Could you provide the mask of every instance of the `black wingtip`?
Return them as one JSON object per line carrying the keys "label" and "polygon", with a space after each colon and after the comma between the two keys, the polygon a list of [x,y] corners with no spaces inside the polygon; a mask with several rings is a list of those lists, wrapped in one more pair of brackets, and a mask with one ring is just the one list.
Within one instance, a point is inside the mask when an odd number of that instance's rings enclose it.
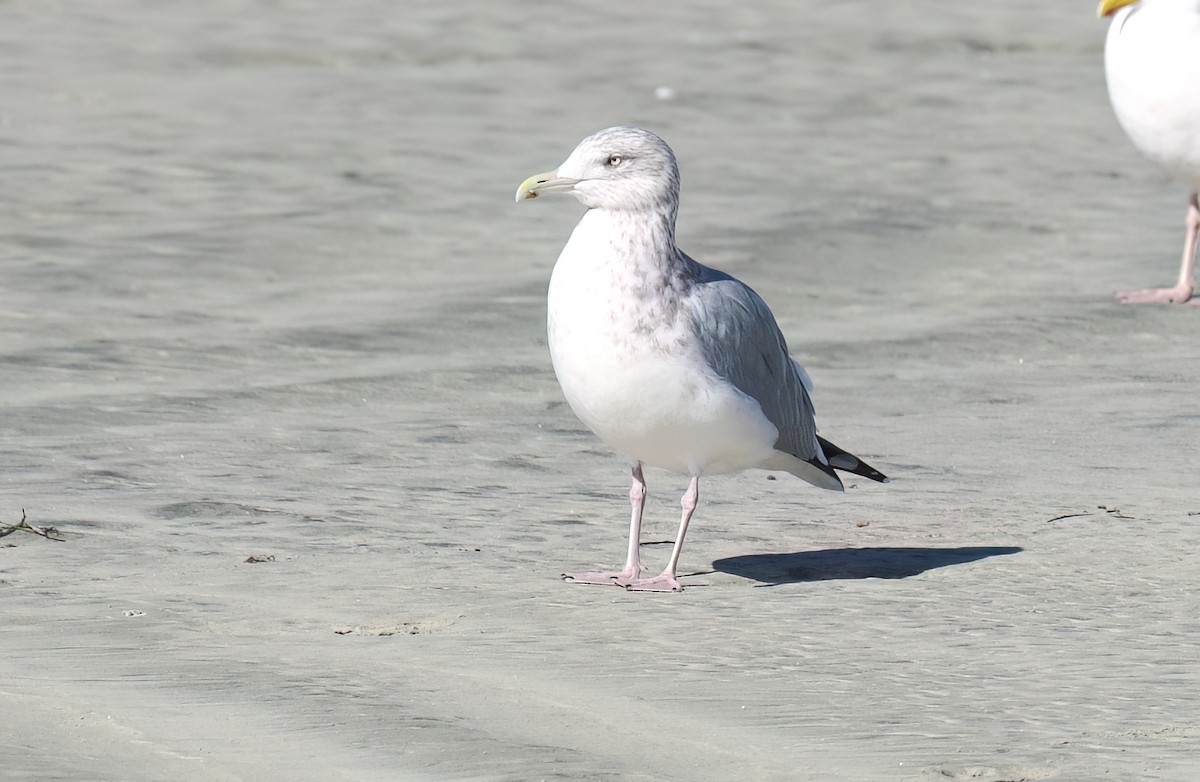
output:
{"label": "black wingtip", "polygon": [[880,483],[891,483],[890,478],[857,457],[823,438],[818,436],[818,441],[821,446],[829,465],[833,468],[861,476]]}
{"label": "black wingtip", "polygon": [[822,488],[837,491],[844,491],[844,485],[840,477],[832,466],[818,457],[806,460],[808,465],[823,474],[824,478],[792,470],[790,472]]}

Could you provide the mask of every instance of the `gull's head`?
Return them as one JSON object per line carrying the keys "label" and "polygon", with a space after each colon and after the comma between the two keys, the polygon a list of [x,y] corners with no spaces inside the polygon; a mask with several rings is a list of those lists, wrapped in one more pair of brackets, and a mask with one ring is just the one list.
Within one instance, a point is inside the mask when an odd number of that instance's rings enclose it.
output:
{"label": "gull's head", "polygon": [[588,208],[634,211],[666,209],[673,212],[678,201],[679,185],[678,167],[672,150],[660,137],[644,129],[629,127],[613,127],[598,132],[584,139],[556,170],[532,176],[521,183],[516,194],[517,202],[551,193],[570,193]]}

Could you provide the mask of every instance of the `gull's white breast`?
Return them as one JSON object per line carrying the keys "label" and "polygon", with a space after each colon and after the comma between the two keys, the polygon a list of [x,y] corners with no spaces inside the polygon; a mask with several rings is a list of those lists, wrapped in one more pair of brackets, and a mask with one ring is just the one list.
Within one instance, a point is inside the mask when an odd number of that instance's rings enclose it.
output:
{"label": "gull's white breast", "polygon": [[756,466],[772,456],[778,433],[757,402],[711,371],[700,350],[691,318],[686,314],[686,299],[639,295],[646,282],[639,272],[640,259],[627,257],[614,245],[615,230],[609,215],[593,209],[580,221],[554,267],[548,293],[548,343],[555,371],[565,396],[575,414],[604,441],[619,452],[647,464],[689,474],[732,472]]}
{"label": "gull's white breast", "polygon": [[1159,2],[1127,7],[1117,13],[1111,23],[1106,44],[1105,61],[1109,94],[1117,119],[1140,152],[1195,188],[1200,186],[1200,13],[1177,2]]}

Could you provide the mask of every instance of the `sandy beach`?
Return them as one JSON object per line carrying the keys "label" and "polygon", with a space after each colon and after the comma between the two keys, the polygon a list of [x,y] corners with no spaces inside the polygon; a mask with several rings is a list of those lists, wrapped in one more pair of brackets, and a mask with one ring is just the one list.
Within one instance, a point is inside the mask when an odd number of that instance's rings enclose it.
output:
{"label": "sandy beach", "polygon": [[[0,780],[141,781],[433,780],[1190,781],[1200,778],[1200,407],[1200,309],[1116,305],[1113,290],[1171,283],[1178,264],[1186,190],[1140,158],[1111,115],[1101,63],[1106,26],[1090,3],[710,3],[518,3],[108,2],[101,5],[5,0],[0,13],[0,522],[57,529],[56,541],[20,529],[0,539]],[[628,468],[575,419],[558,389],[545,344],[545,291],[551,268],[581,209],[568,199],[512,203],[518,182],[559,163],[584,135],[613,124],[645,125],[672,143],[683,171],[679,242],[690,255],[749,282],[772,307],[795,355],[810,371],[821,432],[892,476],[889,486],[851,480],[845,495],[820,491],[784,473],[707,478],[681,561],[682,594],[641,594],[561,582],[562,571],[620,565],[628,516]],[[666,561],[686,478],[648,468],[647,566]]]}

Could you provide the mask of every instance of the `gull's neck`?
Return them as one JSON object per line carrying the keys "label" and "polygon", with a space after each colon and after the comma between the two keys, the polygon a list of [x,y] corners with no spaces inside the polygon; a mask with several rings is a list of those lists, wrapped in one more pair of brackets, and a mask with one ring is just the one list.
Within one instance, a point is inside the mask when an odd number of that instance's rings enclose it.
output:
{"label": "gull's neck", "polygon": [[585,213],[572,238],[572,244],[577,238],[595,249],[605,248],[594,257],[611,267],[609,271],[623,278],[626,284],[660,290],[684,287],[697,277],[696,263],[678,249],[675,240],[675,208],[664,207],[659,209],[623,210],[592,208]]}

